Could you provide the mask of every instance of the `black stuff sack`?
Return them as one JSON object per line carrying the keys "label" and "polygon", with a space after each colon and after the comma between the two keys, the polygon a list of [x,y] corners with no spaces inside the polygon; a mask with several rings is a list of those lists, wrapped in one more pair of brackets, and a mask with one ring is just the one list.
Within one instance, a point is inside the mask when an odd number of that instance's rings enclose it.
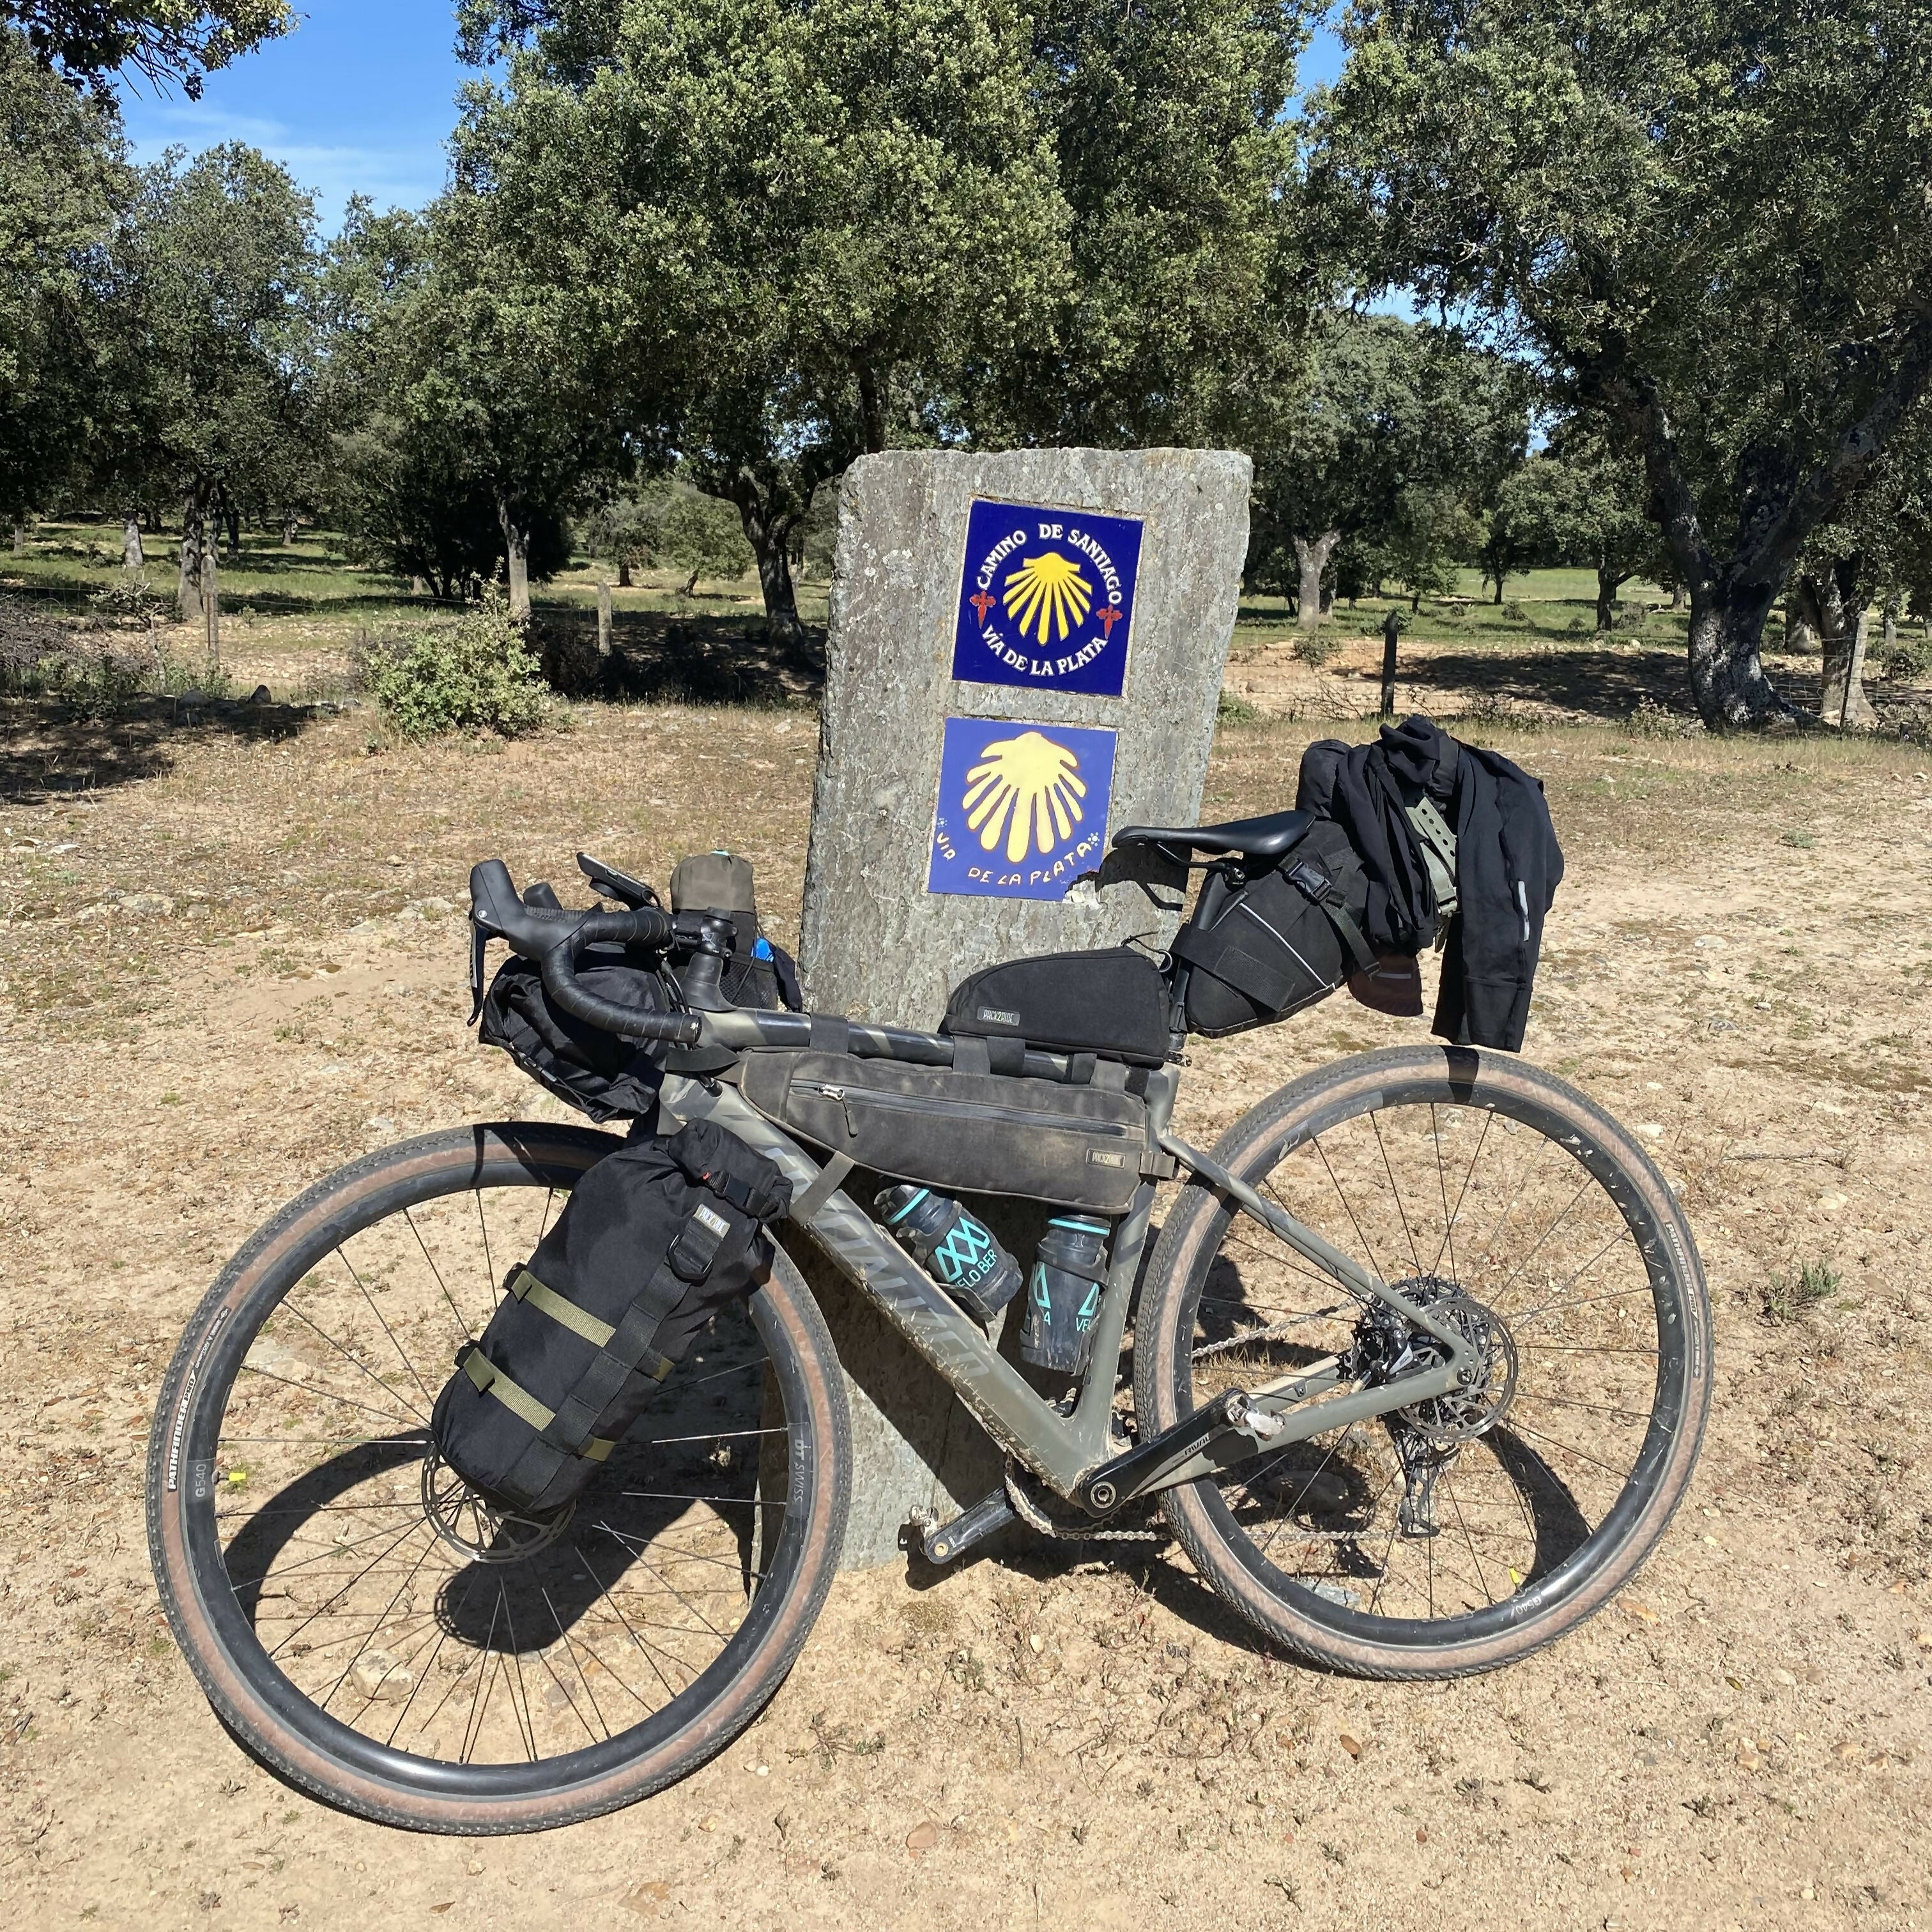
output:
{"label": "black stuff sack", "polygon": [[787,1212],[791,1186],[775,1165],[711,1122],[692,1121],[672,1135],[639,1134],[588,1169],[531,1258],[509,1270],[503,1299],[477,1342],[466,1346],[434,1408],[430,1429],[437,1449],[458,1476],[497,1504],[517,1513],[547,1516],[572,1502],[612,1453],[710,1317],[724,1304],[747,1294],[772,1258],[764,1226]]}
{"label": "black stuff sack", "polygon": [[1120,947],[1024,958],[988,968],[967,978],[951,993],[940,1030],[949,1036],[1012,1040],[1052,1052],[1089,1053],[1153,1067],[1163,1064],[1170,1052],[1167,985],[1156,964],[1141,952]]}
{"label": "black stuff sack", "polygon": [[1318,821],[1276,867],[1250,878],[1228,896],[1206,925],[1190,922],[1178,932],[1171,951],[1188,968],[1184,1011],[1189,1030],[1214,1037],[1279,1020],[1329,995],[1352,974],[1372,973],[1378,963],[1360,928],[1367,884],[1360,862],[1345,832],[1330,822]]}
{"label": "black stuff sack", "polygon": [[[505,1049],[520,1069],[558,1098],[600,1122],[620,1117],[654,1121],[664,1069],[660,1058],[554,1006],[545,992],[536,963],[514,956],[497,971],[484,999],[478,1020],[481,1042]],[[621,948],[598,945],[586,949],[576,976],[585,991],[646,1013],[669,1010],[673,1003],[659,973],[632,963]]]}

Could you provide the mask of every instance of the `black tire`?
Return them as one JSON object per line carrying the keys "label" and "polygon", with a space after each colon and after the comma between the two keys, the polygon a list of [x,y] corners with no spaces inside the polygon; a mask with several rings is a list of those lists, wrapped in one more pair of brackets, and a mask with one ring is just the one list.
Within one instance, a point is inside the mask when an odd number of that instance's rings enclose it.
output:
{"label": "black tire", "polygon": [[[1661,1535],[1689,1481],[1708,1411],[1712,1372],[1710,1311],[1692,1232],[1668,1184],[1630,1134],[1573,1088],[1508,1055],[1421,1046],[1361,1055],[1306,1076],[1258,1105],[1222,1137],[1213,1158],[1387,1280],[1411,1280],[1474,1309],[1492,1341],[1492,1413],[1455,1447],[1415,1427],[1381,1418],[1283,1448],[1165,1492],[1162,1510],[1202,1576],[1244,1618],[1294,1654],[1331,1669],[1376,1678],[1448,1678],[1513,1663],[1575,1628],[1628,1582]],[[1358,1373],[1366,1360],[1362,1306],[1212,1189],[1190,1184],[1165,1220],[1136,1324],[1136,1395],[1144,1436],[1169,1426],[1228,1386],[1255,1387],[1334,1356]],[[1545,1226],[1538,1202],[1568,1198],[1574,1199]],[[1576,1270],[1552,1288],[1559,1248]],[[1412,1162],[1418,1185],[1397,1175],[1396,1162]]]}
{"label": "black tire", "polygon": [[[682,1776],[725,1748],[776,1690],[808,1635],[836,1570],[848,1508],[851,1456],[846,1401],[832,1341],[800,1276],[782,1253],[750,1298],[716,1316],[552,1544],[514,1563],[495,1550],[469,1562],[440,1538],[420,1501],[428,1400],[451,1366],[450,1340],[484,1318],[533,1219],[618,1141],[585,1128],[522,1123],[465,1128],[410,1141],[358,1160],[293,1201],[244,1244],[194,1314],[162,1388],[148,1456],[147,1514],[153,1569],[177,1641],[223,1722],[265,1764],[322,1800],[375,1821],[446,1834],[479,1834],[545,1829],[628,1804]],[[448,1263],[478,1247],[474,1276]]]}

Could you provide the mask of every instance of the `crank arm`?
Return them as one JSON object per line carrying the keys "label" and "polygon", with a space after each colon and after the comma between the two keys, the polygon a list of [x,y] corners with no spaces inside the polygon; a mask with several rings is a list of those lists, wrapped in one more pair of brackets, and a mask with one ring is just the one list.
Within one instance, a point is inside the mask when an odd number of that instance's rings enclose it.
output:
{"label": "crank arm", "polygon": [[[1460,1331],[1360,1267],[1348,1256],[1211,1159],[1174,1136],[1163,1131],[1159,1136],[1160,1146],[1186,1168],[1229,1198],[1287,1246],[1328,1274],[1358,1298],[1376,1301],[1396,1310],[1407,1320],[1445,1345],[1449,1352],[1448,1369],[1458,1371],[1479,1366],[1475,1351]],[[1445,1387],[1455,1385],[1454,1375]],[[1427,1394],[1444,1392],[1432,1388]]]}

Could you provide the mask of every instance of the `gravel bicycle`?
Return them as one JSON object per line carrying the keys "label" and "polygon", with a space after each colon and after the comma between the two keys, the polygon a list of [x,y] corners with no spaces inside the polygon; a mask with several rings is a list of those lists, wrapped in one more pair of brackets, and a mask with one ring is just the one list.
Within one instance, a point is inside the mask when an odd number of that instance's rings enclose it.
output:
{"label": "gravel bicycle", "polygon": [[[1177,1064],[1147,1072],[1142,1175],[1112,1227],[1088,1370],[1074,1385],[1028,1374],[843,1188],[844,1168],[749,1105],[729,1070],[665,1084],[671,1112],[716,1120],[780,1166],[810,1208],[808,1238],[928,1363],[1006,1456],[1007,1481],[958,1518],[912,1527],[926,1560],[944,1565],[1016,1520],[1046,1534],[1088,1535],[1156,1512],[1202,1579],[1272,1644],[1316,1666],[1382,1678],[1448,1678],[1513,1663],[1572,1630],[1627,1583],[1658,1541],[1689,1482],[1712,1393],[1711,1316],[1692,1231],[1671,1188],[1631,1134],[1576,1089],[1511,1055],[1432,1045],[1367,1053],[1308,1072],[1260,1102],[1204,1152],[1173,1130]],[[177,1640],[224,1723],[262,1762],[322,1798],[370,1819],[443,1833],[545,1828],[635,1802],[722,1750],[773,1695],[806,1639],[837,1567],[852,1473],[847,1404],[834,1344],[794,1258],[782,1248],[753,1294],[721,1312],[566,1521],[514,1525],[461,1492],[429,1441],[434,1394],[578,1179],[619,1141],[587,1126],[515,1120],[452,1129],[367,1154],[309,1189],[248,1239],[194,1315],[161,1390],[149,1451],[147,1514],[155,1574]],[[663,950],[671,922],[650,906],[581,912],[526,904],[494,862],[472,874],[473,919],[532,961],[557,1006],[624,1040],[758,1056],[824,1038],[824,1016],[746,1009],[644,1013],[593,994],[578,978],[586,945]],[[1286,812],[1219,827],[1127,829],[1114,842],[1206,856],[1207,897],[1289,850],[1309,820]],[[962,1046],[946,1035],[832,1020],[845,1052],[910,1066],[948,1067]],[[1066,1079],[1068,1057],[1027,1049],[1021,1078]]]}

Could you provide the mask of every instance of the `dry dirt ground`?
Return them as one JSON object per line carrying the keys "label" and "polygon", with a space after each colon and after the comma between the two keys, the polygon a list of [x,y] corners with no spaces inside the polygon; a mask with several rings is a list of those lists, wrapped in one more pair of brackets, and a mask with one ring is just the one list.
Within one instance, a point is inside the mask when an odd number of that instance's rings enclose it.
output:
{"label": "dry dirt ground", "polygon": [[[914,1586],[894,1570],[844,1577],[794,1674],[761,1720],[716,1762],[644,1806],[541,1838],[473,1843],[412,1838],[339,1816],[278,1784],[223,1733],[170,1643],[146,1569],[140,1488],[148,1410],[180,1325],[226,1256],[278,1203],[356,1151],[451,1122],[559,1111],[465,1034],[460,902],[468,863],[500,852],[519,877],[566,880],[578,844],[655,876],[682,853],[724,840],[755,858],[773,928],[796,921],[816,731],[808,711],[586,709],[572,736],[376,753],[354,712],[281,740],[155,724],[134,757],[16,706],[0,787],[0,1886],[14,1924],[129,1925],[1122,1927],[1909,1926],[1931,1924],[1932,1498],[1926,1263],[1932,1252],[1932,788],[1924,751],[1798,740],[1730,744],[1486,719],[1471,727],[1546,777],[1568,856],[1527,1048],[1640,1127],[1689,1204],[1711,1276],[1719,1339],[1718,1397],[1692,1498],[1634,1593],[1555,1649],[1507,1672],[1451,1686],[1391,1688],[1324,1678],[1263,1652],[1220,1612],[1169,1549],[1115,1568],[1047,1553]],[[1422,1031],[1336,1000],[1288,1027],[1202,1051],[1184,1096],[1183,1132],[1204,1142],[1296,1070]],[[1285,802],[1311,724],[1274,722],[1223,730],[1205,808],[1227,814]],[[1764,1313],[1773,1278],[1810,1261],[1838,1271],[1830,1298],[1782,1323]]]}

